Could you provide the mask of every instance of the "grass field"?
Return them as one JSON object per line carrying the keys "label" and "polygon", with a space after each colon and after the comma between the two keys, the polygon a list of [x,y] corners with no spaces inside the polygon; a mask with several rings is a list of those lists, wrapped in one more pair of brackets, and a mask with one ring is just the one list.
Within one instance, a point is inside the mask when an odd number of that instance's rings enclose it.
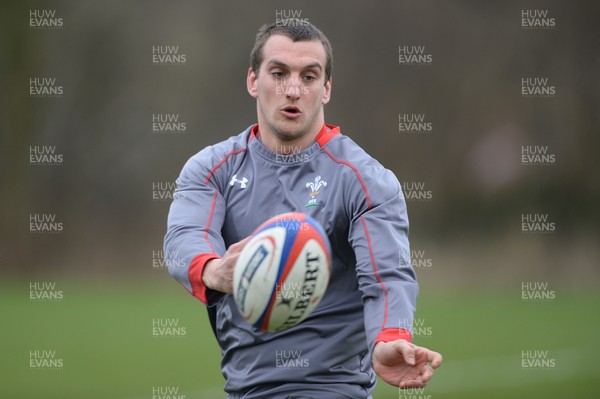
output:
{"label": "grass field", "polygon": [[[64,296],[62,300],[33,302],[29,300],[29,282],[3,282],[0,286],[0,306],[2,312],[0,373],[3,381],[0,385],[0,398],[89,398],[152,398],[154,387],[174,387],[188,399],[225,398],[219,367],[219,352],[202,305],[171,280],[166,278],[158,282],[135,283],[87,282],[57,283]],[[446,361],[425,391],[400,392],[384,383],[379,383],[374,399],[401,398],[414,399],[457,398],[586,398],[600,389],[600,373],[596,359],[600,352],[598,339],[600,294],[559,292],[554,301],[525,303],[520,300],[520,291],[502,291],[455,294],[428,293],[419,302],[417,318],[421,320],[425,335],[416,338],[414,342],[443,352]],[[172,319],[185,328],[185,336],[153,336],[152,324],[154,319]],[[30,351],[56,351],[54,359],[62,359],[62,368],[30,368]],[[548,351],[545,360],[552,360],[553,367],[522,369],[521,351]]]}

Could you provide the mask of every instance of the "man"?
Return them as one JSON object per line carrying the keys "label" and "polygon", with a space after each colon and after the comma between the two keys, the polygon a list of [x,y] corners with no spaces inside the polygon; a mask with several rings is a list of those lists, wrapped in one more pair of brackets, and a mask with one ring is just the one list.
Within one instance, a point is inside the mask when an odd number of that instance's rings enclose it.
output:
{"label": "man", "polygon": [[[442,360],[441,355],[411,343],[411,327],[418,287],[409,259],[408,224],[405,202],[397,179],[335,126],[324,124],[324,105],[330,101],[332,85],[332,53],[329,41],[316,27],[305,21],[291,19],[282,24],[265,25],[258,32],[247,77],[247,91],[256,99],[258,123],[238,135],[201,151],[187,162],[177,182],[178,187],[169,215],[165,246],[170,273],[191,293],[206,304],[214,333],[222,350],[222,369],[229,398],[354,398],[370,398],[378,374],[384,381],[401,388],[425,386]],[[276,215],[292,211],[304,212],[319,221],[327,233],[332,247],[332,275],[328,289],[320,304],[306,320],[290,329],[274,333],[263,333],[253,330],[237,311],[232,294],[232,278],[235,262],[249,235],[264,221]],[[321,187],[310,191],[308,182]],[[286,358],[295,362],[282,362]]]}

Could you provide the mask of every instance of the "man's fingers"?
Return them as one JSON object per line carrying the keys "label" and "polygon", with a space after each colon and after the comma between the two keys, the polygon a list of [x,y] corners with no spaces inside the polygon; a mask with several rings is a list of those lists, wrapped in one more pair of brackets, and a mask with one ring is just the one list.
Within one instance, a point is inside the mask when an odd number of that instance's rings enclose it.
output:
{"label": "man's fingers", "polygon": [[419,360],[419,363],[423,362],[430,363],[434,369],[440,366],[443,360],[442,356],[440,353],[430,350],[426,348],[416,346],[416,356]]}
{"label": "man's fingers", "polygon": [[427,356],[427,361],[431,363],[431,365],[434,369],[440,366],[443,360],[443,358],[441,354],[437,352],[431,351],[430,350]]}
{"label": "man's fingers", "polygon": [[243,247],[252,237],[252,235],[250,235],[240,241],[237,243],[239,244]]}
{"label": "man's fingers", "polygon": [[415,365],[415,351],[413,345],[408,342],[404,340],[397,340],[396,342],[395,340],[396,346],[396,350],[400,352],[402,355],[406,363],[410,365]]}
{"label": "man's fingers", "polygon": [[420,378],[423,383],[427,383],[430,380],[434,373],[434,371],[432,367],[426,364],[422,371],[421,378]]}
{"label": "man's fingers", "polygon": [[241,251],[245,245],[250,239],[253,236],[248,236],[240,241],[231,245],[229,249],[233,251],[233,253],[237,253],[241,252]]}

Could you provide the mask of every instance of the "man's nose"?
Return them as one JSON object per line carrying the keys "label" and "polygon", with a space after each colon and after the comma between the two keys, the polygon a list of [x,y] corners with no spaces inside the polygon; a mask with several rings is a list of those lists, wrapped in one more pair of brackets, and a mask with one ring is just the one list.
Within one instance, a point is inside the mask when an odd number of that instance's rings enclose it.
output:
{"label": "man's nose", "polygon": [[289,78],[287,82],[286,83],[285,91],[286,97],[290,98],[291,99],[296,99],[300,97],[301,93],[301,79],[298,77],[292,77],[294,78]]}

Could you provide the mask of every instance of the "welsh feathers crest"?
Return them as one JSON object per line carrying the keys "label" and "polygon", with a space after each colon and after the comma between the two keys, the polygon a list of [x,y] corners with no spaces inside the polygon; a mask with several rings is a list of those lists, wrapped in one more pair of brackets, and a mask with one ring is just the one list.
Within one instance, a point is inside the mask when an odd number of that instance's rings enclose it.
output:
{"label": "welsh feathers crest", "polygon": [[310,182],[306,183],[306,188],[309,188],[311,190],[310,194],[310,198],[308,202],[305,206],[306,207],[314,206],[318,206],[317,198],[315,197],[319,194],[319,190],[321,187],[325,187],[327,186],[327,182],[321,179],[321,176],[317,176],[314,181],[315,182]]}

